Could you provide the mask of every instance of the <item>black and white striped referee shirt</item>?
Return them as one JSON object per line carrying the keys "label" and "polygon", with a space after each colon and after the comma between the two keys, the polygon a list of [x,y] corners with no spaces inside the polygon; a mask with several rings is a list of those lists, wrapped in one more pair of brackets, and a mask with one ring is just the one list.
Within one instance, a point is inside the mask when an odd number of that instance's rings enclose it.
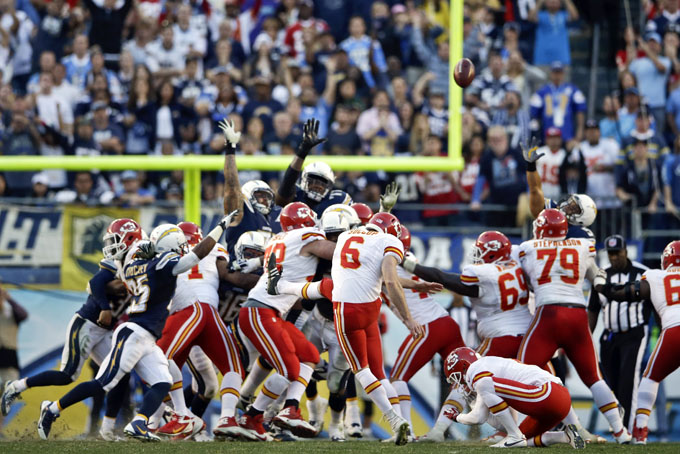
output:
{"label": "black and white striped referee shirt", "polygon": [[[594,312],[598,312],[602,309],[605,330],[616,333],[625,332],[637,327],[646,325],[651,314],[651,303],[646,301],[637,302],[615,301],[610,301],[604,296],[596,292],[592,292],[589,304],[589,311]],[[611,267],[605,268],[608,283],[619,284],[639,280],[644,272],[649,268],[639,262],[628,260],[628,265],[623,272],[614,272]]]}

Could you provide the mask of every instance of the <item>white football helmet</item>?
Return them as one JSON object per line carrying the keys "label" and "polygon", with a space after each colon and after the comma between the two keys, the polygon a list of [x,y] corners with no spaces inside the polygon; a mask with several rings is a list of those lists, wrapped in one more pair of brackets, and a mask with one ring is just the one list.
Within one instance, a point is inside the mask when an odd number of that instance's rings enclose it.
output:
{"label": "white football helmet", "polygon": [[348,230],[353,226],[351,226],[349,217],[345,213],[341,211],[330,211],[326,210],[323,214],[320,221],[322,230],[326,233],[336,233],[343,232]]}
{"label": "white football helmet", "polygon": [[569,223],[569,224],[587,227],[593,223],[597,214],[597,208],[595,203],[592,198],[585,194],[572,194],[565,201],[560,204],[559,208],[565,215]]}
{"label": "white football helmet", "polygon": [[[242,185],[241,191],[243,195],[250,203],[253,207],[265,216],[271,212],[274,201],[274,193],[270,186],[265,182],[261,180],[251,180]],[[265,193],[268,200],[266,204],[258,202],[256,195],[257,192]]]}
{"label": "white football helmet", "polygon": [[[302,171],[300,187],[310,199],[319,202],[329,193],[335,182],[335,176],[329,165],[322,162],[315,162],[306,166]],[[323,184],[324,188],[321,192],[311,189],[311,179]]]}
{"label": "white football helmet", "polygon": [[358,215],[355,210],[351,206],[344,204],[333,204],[325,209],[321,217],[323,224],[323,218],[327,213],[334,212],[338,212],[344,214],[348,219],[351,228],[361,225],[361,221]]}
{"label": "white football helmet", "polygon": [[173,224],[162,224],[154,229],[150,235],[150,239],[154,244],[157,253],[172,251],[177,253],[183,255],[189,252],[188,244],[184,234],[180,228]]}
{"label": "white football helmet", "polygon": [[257,231],[249,231],[242,234],[237,241],[234,249],[237,260],[246,260],[258,256],[258,254],[253,254],[250,256],[246,256],[246,251],[249,250],[256,252],[261,252],[263,256],[265,251],[266,239],[264,235]]}

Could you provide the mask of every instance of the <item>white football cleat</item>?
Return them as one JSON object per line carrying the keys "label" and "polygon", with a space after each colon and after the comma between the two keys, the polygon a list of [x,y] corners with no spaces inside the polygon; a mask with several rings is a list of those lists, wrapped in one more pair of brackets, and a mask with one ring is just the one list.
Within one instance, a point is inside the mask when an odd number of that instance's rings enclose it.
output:
{"label": "white football cleat", "polygon": [[512,448],[527,447],[527,442],[524,436],[520,437],[522,438],[511,435],[509,435],[499,442],[489,447],[496,448]]}
{"label": "white football cleat", "polygon": [[396,445],[401,446],[406,444],[409,440],[410,432],[410,428],[409,424],[407,420],[400,416],[392,410],[387,414],[385,415],[385,419],[389,422],[391,428],[394,435],[394,441]]}
{"label": "white football cleat", "polygon": [[585,442],[578,432],[577,427],[573,424],[565,425],[564,431],[567,436],[569,440],[569,444],[575,449],[583,449],[587,446]]}
{"label": "white football cleat", "polygon": [[346,440],[342,424],[335,425],[331,423],[329,426],[328,431],[329,439],[334,442],[342,442],[346,441]]}

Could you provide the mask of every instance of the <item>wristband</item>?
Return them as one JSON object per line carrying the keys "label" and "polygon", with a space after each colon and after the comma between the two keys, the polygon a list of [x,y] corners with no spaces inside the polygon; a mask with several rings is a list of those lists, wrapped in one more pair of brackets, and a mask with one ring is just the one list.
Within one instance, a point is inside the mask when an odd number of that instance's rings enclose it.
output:
{"label": "wristband", "polygon": [[533,172],[537,171],[537,167],[535,162],[527,162],[527,171],[529,172]]}
{"label": "wristband", "polygon": [[225,145],[225,154],[228,155],[235,155],[236,149],[236,145],[232,144],[231,143],[227,141]]}
{"label": "wristband", "polygon": [[220,239],[224,232],[224,230],[219,224],[214,228],[212,229],[208,235],[211,238],[217,243],[218,243]]}

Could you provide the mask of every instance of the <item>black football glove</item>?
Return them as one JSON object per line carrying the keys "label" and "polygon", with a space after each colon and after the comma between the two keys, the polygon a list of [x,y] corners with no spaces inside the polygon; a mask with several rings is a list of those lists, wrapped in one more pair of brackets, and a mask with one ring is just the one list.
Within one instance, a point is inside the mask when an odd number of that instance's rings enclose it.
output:
{"label": "black football glove", "polygon": [[318,138],[319,125],[319,121],[313,118],[306,121],[303,127],[303,138],[301,143],[295,151],[295,155],[302,159],[304,159],[314,147],[327,141],[327,138]]}

